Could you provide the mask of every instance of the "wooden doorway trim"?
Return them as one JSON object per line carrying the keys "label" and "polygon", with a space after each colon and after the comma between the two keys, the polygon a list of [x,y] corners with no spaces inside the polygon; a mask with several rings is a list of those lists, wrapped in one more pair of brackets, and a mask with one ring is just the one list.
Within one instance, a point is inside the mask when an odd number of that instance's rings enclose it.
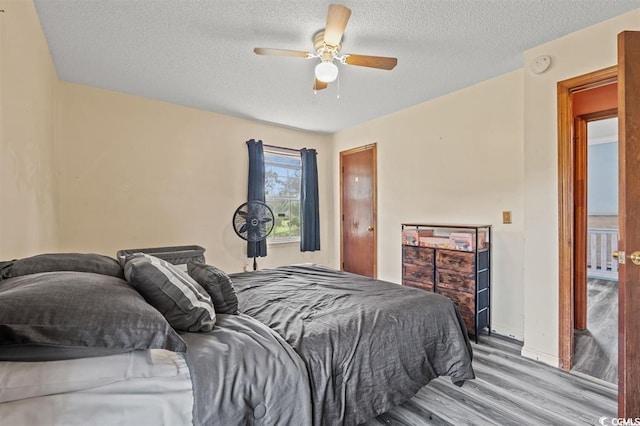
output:
{"label": "wooden doorway trim", "polygon": [[341,270],[344,263],[344,242],[343,238],[344,234],[344,207],[343,203],[344,195],[343,191],[344,187],[343,176],[343,160],[345,156],[363,151],[372,150],[372,159],[373,193],[372,206],[373,226],[374,228],[372,262],[373,260],[373,278],[377,278],[377,237],[378,233],[377,218],[377,144],[373,143],[367,145],[354,148],[340,152],[340,166],[339,170],[340,178],[340,264]]}
{"label": "wooden doorway trim", "polygon": [[580,91],[613,83],[617,80],[617,65],[563,81],[557,83],[558,102],[558,188],[559,228],[559,352],[560,368],[570,370],[573,364],[574,330],[574,267],[575,263],[574,248],[574,175],[576,166],[574,155],[573,132],[574,122],[572,104],[572,95]]}

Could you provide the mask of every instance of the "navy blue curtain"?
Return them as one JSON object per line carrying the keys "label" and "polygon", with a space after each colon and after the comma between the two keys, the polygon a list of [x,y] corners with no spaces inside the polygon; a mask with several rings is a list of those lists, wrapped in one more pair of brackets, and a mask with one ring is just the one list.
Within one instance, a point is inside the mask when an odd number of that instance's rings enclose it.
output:
{"label": "navy blue curtain", "polygon": [[[258,201],[265,202],[265,173],[263,145],[261,140],[256,141],[252,139],[246,142],[248,148],[249,160],[248,194],[247,201]],[[247,256],[251,258],[256,257],[263,257],[267,256],[267,245],[266,239],[257,243],[253,242],[248,242],[247,247]]]}
{"label": "navy blue curtain", "polygon": [[301,236],[300,245],[301,251],[313,251],[320,250],[320,230],[319,211],[318,182],[316,150],[303,148],[301,151],[302,180],[301,181]]}

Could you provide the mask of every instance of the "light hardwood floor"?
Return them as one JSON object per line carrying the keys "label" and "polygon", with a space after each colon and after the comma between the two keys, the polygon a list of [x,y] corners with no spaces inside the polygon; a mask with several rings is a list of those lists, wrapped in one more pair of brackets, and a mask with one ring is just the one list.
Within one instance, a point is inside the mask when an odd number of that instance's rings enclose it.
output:
{"label": "light hardwood floor", "polygon": [[617,389],[612,384],[577,373],[570,373],[521,357],[519,346],[503,338],[482,336],[479,344],[473,344],[474,356],[473,363],[477,378],[466,382],[462,387],[457,387],[447,378],[438,378],[420,390],[414,398],[386,413],[364,424],[368,426],[385,425],[407,426],[444,425],[598,425],[601,417],[615,417],[617,408]]}
{"label": "light hardwood floor", "polygon": [[587,305],[587,330],[575,330],[574,361],[573,370],[617,384],[617,366],[618,348],[617,344],[618,326],[618,281],[611,281],[595,279],[589,279],[587,285],[588,290]]}

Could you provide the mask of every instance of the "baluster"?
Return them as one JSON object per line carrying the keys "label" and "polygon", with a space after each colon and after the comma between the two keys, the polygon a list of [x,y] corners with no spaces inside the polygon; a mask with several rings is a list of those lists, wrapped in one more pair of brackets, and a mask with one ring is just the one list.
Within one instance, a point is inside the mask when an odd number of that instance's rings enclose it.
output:
{"label": "baluster", "polygon": [[589,245],[590,239],[592,234],[590,229],[587,229],[587,237],[585,241],[586,245],[586,260],[585,258],[587,270],[591,270],[590,259],[590,243]]}
{"label": "baluster", "polygon": [[[617,232],[610,235],[611,239],[611,241],[612,253],[618,250],[617,242],[618,240],[618,236]],[[618,261],[615,259],[611,258],[611,271],[617,273],[618,269]]]}
{"label": "baluster", "polygon": [[608,255],[608,234],[604,233],[603,232],[600,236],[601,243],[600,245],[601,251],[600,255],[601,263],[600,265],[603,272],[608,270],[608,265],[609,261],[608,260],[610,255]]}
{"label": "baluster", "polygon": [[597,269],[597,234],[595,233],[591,233],[590,236],[590,269],[595,270]]}

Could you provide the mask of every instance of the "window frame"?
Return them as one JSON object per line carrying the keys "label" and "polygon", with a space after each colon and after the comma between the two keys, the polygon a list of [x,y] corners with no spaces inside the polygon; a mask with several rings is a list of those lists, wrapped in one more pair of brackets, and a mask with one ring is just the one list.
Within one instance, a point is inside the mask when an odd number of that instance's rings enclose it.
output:
{"label": "window frame", "polygon": [[[265,174],[267,171],[268,167],[272,164],[282,167],[300,171],[300,181],[302,176],[302,160],[299,153],[293,153],[289,150],[285,149],[280,149],[276,147],[265,147],[264,150]],[[265,203],[271,207],[271,203],[274,201],[283,201],[288,200],[293,201],[297,201],[300,209],[298,217],[301,219],[301,201],[301,184],[298,186],[297,197],[278,196],[270,195],[265,181]],[[301,239],[300,230],[301,232],[301,225],[299,228],[299,235],[286,237],[275,237],[275,222],[274,224],[274,230],[266,239],[268,245],[272,245],[296,243],[300,243]],[[277,164],[266,160],[270,156],[297,158],[298,165]],[[274,210],[274,216],[278,215]],[[290,214],[290,220],[293,215]]]}

